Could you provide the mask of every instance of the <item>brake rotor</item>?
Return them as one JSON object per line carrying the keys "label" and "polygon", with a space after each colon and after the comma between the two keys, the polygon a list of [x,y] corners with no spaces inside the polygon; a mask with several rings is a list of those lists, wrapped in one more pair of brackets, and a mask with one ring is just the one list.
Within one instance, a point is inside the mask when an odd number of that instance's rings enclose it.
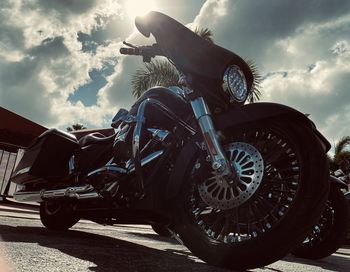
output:
{"label": "brake rotor", "polygon": [[224,147],[230,164],[239,177],[239,183],[231,185],[226,181],[215,173],[203,182],[198,185],[199,194],[205,203],[216,209],[227,210],[241,205],[254,195],[254,194],[259,187],[263,178],[264,166],[263,158],[258,150],[253,146],[249,144],[241,142],[234,142]]}

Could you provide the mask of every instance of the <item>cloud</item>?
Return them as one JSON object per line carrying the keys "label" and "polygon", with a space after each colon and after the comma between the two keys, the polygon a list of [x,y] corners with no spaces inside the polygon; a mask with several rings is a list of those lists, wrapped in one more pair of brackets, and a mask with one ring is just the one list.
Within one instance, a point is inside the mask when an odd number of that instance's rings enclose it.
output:
{"label": "cloud", "polygon": [[[90,127],[97,127],[109,125],[109,120],[119,107],[129,108],[134,99],[131,94],[130,78],[137,66],[143,65],[140,58],[127,58],[117,55],[122,41],[126,40],[140,44],[152,43],[152,39],[146,40],[136,33],[133,20],[125,12],[123,6],[126,1],[102,0],[61,1],[49,0],[4,0],[0,12],[0,19],[2,23],[0,27],[0,105],[46,126],[64,128],[74,122],[81,122]],[[201,6],[204,0],[191,4],[184,0],[174,7],[173,1],[162,1],[162,8],[168,13],[175,9],[180,19],[191,21],[196,12]],[[100,73],[100,83],[94,81],[91,75]],[[92,86],[98,86],[95,92],[87,88]],[[84,105],[83,101],[93,101]],[[86,95],[90,96],[88,100],[83,98]],[[84,94],[88,89],[89,94]]]}
{"label": "cloud", "polygon": [[[138,44],[150,44],[153,40],[143,38],[134,28],[132,19],[128,17],[123,7],[126,0],[115,1],[111,0],[67,0],[63,1],[45,0],[3,0],[0,14],[0,105],[44,125],[64,128],[74,122],[81,122],[90,126],[107,126],[112,115],[121,107],[130,107],[134,99],[131,95],[130,79],[133,72],[142,65],[141,57],[125,57],[117,54],[123,40]],[[349,97],[350,19],[350,1],[335,0],[331,2],[327,0],[309,1],[290,1],[268,0],[264,1],[242,0],[230,1],[226,0],[188,1],[182,0],[175,5],[173,0],[159,1],[160,10],[182,22],[193,26],[208,27],[213,31],[216,43],[246,58],[253,59],[260,68],[264,79],[262,100],[284,103],[310,115],[320,129],[328,138],[335,140],[344,135],[350,135]],[[81,97],[88,86],[101,86],[95,92],[96,99],[90,99],[96,103],[85,106]],[[92,73],[100,73],[106,84],[92,84]]]}
{"label": "cloud", "polygon": [[316,123],[319,128],[331,141],[335,141],[345,135],[350,135],[350,130],[349,126],[344,126],[344,120],[350,121],[349,107],[350,95],[349,89],[350,79],[350,70],[349,37],[345,34],[350,32],[350,17],[346,15],[334,20],[329,20],[319,24],[310,23],[305,26],[301,27],[292,35],[278,41],[276,44],[280,51],[281,64],[279,69],[277,60],[270,66],[287,73],[287,77],[275,76],[268,76],[263,83],[264,89],[264,100],[284,103],[292,106],[304,112],[311,113],[311,117]]}
{"label": "cloud", "polygon": [[119,7],[118,3],[111,0],[93,1],[6,1],[0,12],[0,18],[3,23],[0,28],[0,53],[3,57],[0,61],[0,97],[1,105],[24,116],[47,126],[65,126],[77,121],[88,123],[92,126],[102,126],[105,121],[105,116],[110,115],[112,111],[108,109],[99,101],[95,106],[87,108],[78,102],[72,103],[68,101],[69,95],[82,85],[90,81],[89,71],[94,69],[99,70],[103,69],[106,64],[116,64],[117,60],[115,56],[118,47],[118,41],[112,39],[97,48],[94,54],[82,51],[82,44],[78,39],[78,33],[84,32],[89,34],[95,30],[104,28],[108,20],[103,18],[114,18],[118,15]]}
{"label": "cloud", "polygon": [[[314,120],[319,129],[332,141],[336,140],[345,135],[350,135],[350,128],[346,123],[350,123],[349,105],[350,97],[349,87],[350,79],[349,51],[350,15],[350,1],[336,1],[331,3],[324,0],[306,2],[302,1],[287,2],[274,0],[264,1],[207,1],[194,21],[194,26],[208,27],[213,30],[215,42],[246,58],[255,60],[264,77],[262,101],[272,101],[286,104],[296,108],[302,112],[311,114],[310,118]],[[215,14],[214,10],[219,5],[226,10],[225,15]]]}

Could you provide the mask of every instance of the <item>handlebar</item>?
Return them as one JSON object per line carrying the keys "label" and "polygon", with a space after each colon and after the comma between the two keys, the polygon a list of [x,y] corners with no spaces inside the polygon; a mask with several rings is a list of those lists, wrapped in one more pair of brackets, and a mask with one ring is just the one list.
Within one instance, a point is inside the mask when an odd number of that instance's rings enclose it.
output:
{"label": "handlebar", "polygon": [[141,50],[138,48],[120,48],[120,53],[126,55],[141,55]]}
{"label": "handlebar", "polygon": [[143,56],[143,60],[148,63],[151,59],[152,58],[156,56],[163,56],[163,54],[157,44],[154,44],[150,46],[143,46],[128,48],[120,48],[120,53],[126,55],[138,55]]}

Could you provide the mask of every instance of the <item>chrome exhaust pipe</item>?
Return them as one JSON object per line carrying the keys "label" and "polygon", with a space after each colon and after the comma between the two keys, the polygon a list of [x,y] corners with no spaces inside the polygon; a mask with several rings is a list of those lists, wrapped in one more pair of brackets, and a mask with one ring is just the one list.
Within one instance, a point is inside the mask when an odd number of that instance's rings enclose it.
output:
{"label": "chrome exhaust pipe", "polygon": [[[14,193],[14,200],[21,202],[41,202],[47,199],[71,198],[79,200],[96,199],[103,198],[98,192],[94,190],[93,186],[89,185],[83,185],[85,186],[68,187],[68,188],[53,190],[46,190],[44,189],[40,191],[19,191]],[[102,173],[108,173],[115,176],[117,179],[120,175],[129,174],[135,171],[135,167],[130,160],[127,163],[127,168],[122,168],[115,165],[107,165],[91,172],[86,176],[89,178]],[[163,149],[150,154],[141,160],[141,165],[142,167],[160,156],[164,153]],[[112,191],[116,183],[109,189],[106,191]]]}
{"label": "chrome exhaust pipe", "polygon": [[19,191],[14,193],[14,200],[22,202],[41,202],[47,199],[53,199],[66,198],[64,197],[71,198],[81,200],[103,198],[98,192],[94,191],[94,188],[90,185],[84,185],[86,186],[70,187],[62,189],[52,190],[46,190],[44,189],[40,191],[24,192]]}

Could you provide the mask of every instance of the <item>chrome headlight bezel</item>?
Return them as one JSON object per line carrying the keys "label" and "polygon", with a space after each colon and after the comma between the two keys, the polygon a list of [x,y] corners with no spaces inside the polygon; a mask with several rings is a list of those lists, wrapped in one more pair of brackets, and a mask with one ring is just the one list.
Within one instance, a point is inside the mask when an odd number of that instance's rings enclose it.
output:
{"label": "chrome headlight bezel", "polygon": [[224,73],[223,78],[222,89],[229,95],[230,99],[230,103],[244,103],[248,96],[248,89],[246,79],[244,74],[242,70],[236,65],[231,65],[229,66],[228,66]]}

